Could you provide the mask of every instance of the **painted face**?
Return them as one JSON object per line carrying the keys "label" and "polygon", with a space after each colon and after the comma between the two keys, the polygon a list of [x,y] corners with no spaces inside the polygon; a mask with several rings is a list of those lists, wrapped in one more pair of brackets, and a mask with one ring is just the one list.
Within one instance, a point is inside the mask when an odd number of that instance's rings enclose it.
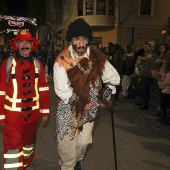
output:
{"label": "painted face", "polygon": [[73,37],[72,40],[72,44],[74,52],[78,55],[81,56],[85,54],[88,46],[88,39],[89,38],[80,36],[78,37]]}
{"label": "painted face", "polygon": [[29,56],[33,45],[33,42],[31,41],[17,40],[15,43],[17,48],[18,48],[20,54],[25,57]]}

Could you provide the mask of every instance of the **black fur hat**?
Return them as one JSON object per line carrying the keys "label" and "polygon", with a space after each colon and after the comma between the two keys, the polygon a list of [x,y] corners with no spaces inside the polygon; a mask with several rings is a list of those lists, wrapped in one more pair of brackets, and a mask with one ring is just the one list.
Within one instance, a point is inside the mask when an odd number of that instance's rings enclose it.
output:
{"label": "black fur hat", "polygon": [[93,36],[92,37],[92,32],[91,28],[88,23],[83,20],[85,19],[80,18],[76,20],[69,25],[68,28],[67,34],[65,38],[67,41],[71,41],[73,37],[76,37],[81,36],[86,37],[90,40],[92,40]]}

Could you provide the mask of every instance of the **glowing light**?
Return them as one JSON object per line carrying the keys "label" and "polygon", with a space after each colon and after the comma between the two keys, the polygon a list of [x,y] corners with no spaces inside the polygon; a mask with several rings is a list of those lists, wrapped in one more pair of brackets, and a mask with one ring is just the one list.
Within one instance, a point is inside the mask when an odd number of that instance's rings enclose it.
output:
{"label": "glowing light", "polygon": [[7,29],[7,33],[14,32],[18,33],[19,29]]}
{"label": "glowing light", "polygon": [[25,22],[26,22],[33,25],[37,26],[36,19],[36,18],[25,17],[17,16],[12,16],[0,15],[0,21],[10,20],[14,22],[15,20],[16,23]]}

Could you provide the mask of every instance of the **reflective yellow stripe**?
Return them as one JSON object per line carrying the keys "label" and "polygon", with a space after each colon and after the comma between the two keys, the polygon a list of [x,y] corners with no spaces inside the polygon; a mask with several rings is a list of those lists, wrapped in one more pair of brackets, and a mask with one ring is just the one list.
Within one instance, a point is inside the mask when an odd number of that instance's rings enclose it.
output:
{"label": "reflective yellow stripe", "polygon": [[28,150],[33,150],[34,147],[23,147],[23,150],[27,150],[30,151]]}
{"label": "reflective yellow stripe", "polygon": [[[4,108],[8,110],[13,111],[21,112],[21,109],[23,108],[20,108],[16,107],[16,105],[19,101],[20,103],[22,99],[17,99],[18,88],[16,79],[12,79],[13,84],[13,88],[14,90],[12,98],[11,98],[8,96],[6,96],[6,100],[7,98],[11,103],[12,101],[12,107],[7,105],[4,105]],[[39,100],[38,85],[38,78],[35,78],[35,89],[36,97],[33,98],[34,102],[35,100],[36,102],[35,106],[32,106],[32,110],[40,109],[39,108]],[[15,74],[15,72],[16,62],[14,58],[13,57],[12,63],[13,67],[12,65],[12,74],[16,75]],[[35,73],[38,74],[39,72],[37,67],[36,66],[35,59],[34,61]]]}
{"label": "reflective yellow stripe", "polygon": [[39,91],[45,91],[49,90],[49,87],[41,87],[40,86]]}
{"label": "reflective yellow stripe", "polygon": [[7,93],[4,91],[0,91],[0,95],[5,95]]}
{"label": "reflective yellow stripe", "polygon": [[41,108],[40,113],[49,113],[49,109],[42,109]]}
{"label": "reflective yellow stripe", "polygon": [[[38,107],[39,109],[39,98],[38,85],[38,78],[39,77],[35,78],[35,84],[34,89],[35,87],[35,92],[37,99],[36,104]],[[35,73],[38,74],[39,74],[39,71],[37,67],[36,66],[35,59],[34,61]]]}
{"label": "reflective yellow stripe", "polygon": [[[23,108],[17,108],[16,105],[17,103],[21,102],[22,99],[17,99],[17,91],[18,93],[17,83],[16,79],[12,79],[13,83],[14,92],[12,98],[11,98],[8,96],[6,96],[6,99],[11,102],[12,102],[12,107],[10,106],[4,105],[4,108],[11,111],[16,111],[21,112],[21,109]],[[39,109],[39,95],[37,95],[38,94],[37,91],[38,91],[37,89],[37,85],[35,85],[36,89],[36,93],[36,97],[33,97],[33,101],[36,101],[36,105],[32,107],[32,110]],[[15,69],[16,63],[14,59],[14,57],[12,62],[13,64],[12,70],[12,74],[15,74]],[[37,74],[38,73],[38,69],[35,65],[35,61],[34,60],[34,64],[35,68]],[[35,79],[35,83],[36,84],[37,84],[36,82],[38,82],[38,78]]]}
{"label": "reflective yellow stripe", "polygon": [[[18,93],[17,83],[16,79],[12,79],[14,92],[13,91],[13,95],[12,99],[13,97],[12,108],[14,108],[16,107],[17,91]],[[13,57],[12,63],[13,67],[12,65],[12,74],[16,75],[15,74],[15,72],[16,62],[14,58]]]}
{"label": "reflective yellow stripe", "polygon": [[23,155],[23,150],[22,152],[15,154],[4,154],[4,158],[17,158]]}
{"label": "reflective yellow stripe", "polygon": [[34,152],[34,144],[30,144],[32,145],[28,145],[24,147],[23,148],[24,156],[25,158],[29,158]]}
{"label": "reflective yellow stripe", "polygon": [[25,154],[24,152],[24,157],[30,157],[30,156],[33,152],[32,150],[29,154]]}
{"label": "reflective yellow stripe", "polygon": [[[4,108],[11,111],[16,111],[21,112],[21,109],[23,108],[19,108],[15,107],[15,109],[13,106],[13,108],[9,106],[5,105],[4,104]],[[35,105],[37,106],[32,106],[32,110],[34,110],[39,109],[39,105]],[[39,103],[38,101],[37,103]]]}
{"label": "reflective yellow stripe", "polygon": [[[21,100],[25,100],[27,98],[23,99],[15,99],[11,98],[8,96],[5,97],[8,101],[13,102],[14,100],[18,103],[22,102],[21,101]],[[36,101],[37,99],[37,97],[33,97],[33,101]]]}
{"label": "reflective yellow stripe", "polygon": [[23,163],[14,163],[12,164],[4,164],[4,168],[11,168],[22,167],[23,165]]}
{"label": "reflective yellow stripe", "polygon": [[16,102],[18,89],[17,87],[17,83],[16,79],[13,79],[13,84],[14,88],[13,99],[14,99],[12,103],[12,107],[16,107]]}
{"label": "reflective yellow stripe", "polygon": [[5,115],[0,115],[0,120],[5,119]]}

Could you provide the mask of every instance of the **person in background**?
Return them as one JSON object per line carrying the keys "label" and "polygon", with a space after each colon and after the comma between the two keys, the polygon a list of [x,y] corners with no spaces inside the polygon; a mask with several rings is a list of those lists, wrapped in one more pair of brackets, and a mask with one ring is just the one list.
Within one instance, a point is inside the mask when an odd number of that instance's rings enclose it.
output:
{"label": "person in background", "polygon": [[54,59],[54,55],[52,50],[51,48],[47,54],[46,61],[47,59],[48,71],[48,76],[53,76],[53,69]]}
{"label": "person in background", "polygon": [[160,80],[161,82],[162,80],[163,75],[167,74],[165,73],[166,69],[167,61],[166,62],[167,58],[167,49],[165,44],[161,44],[159,45],[159,49],[155,62],[155,70],[151,70],[152,74],[154,78],[155,84],[156,85],[158,86],[158,92],[160,97],[159,98],[160,102],[160,106],[159,108],[160,112],[156,114],[156,116],[160,116],[162,118],[157,120],[162,120],[163,115],[162,112],[162,94],[163,96],[162,92],[162,88],[161,90],[158,85]]}
{"label": "person in background", "polygon": [[45,70],[45,58],[43,57],[45,57],[40,49],[37,48],[35,51],[35,55],[34,55],[37,59],[41,61],[44,67]]}
{"label": "person in background", "polygon": [[160,74],[160,77],[158,79],[158,83],[159,87],[161,90],[161,115],[160,119],[157,119],[162,122],[162,124],[166,125],[170,125],[170,79],[169,81],[170,77],[170,54],[168,54],[166,58],[165,68],[164,69],[164,73]]}
{"label": "person in background", "polygon": [[146,53],[151,50],[153,51],[152,48],[151,44],[148,42],[146,42],[143,47],[144,51],[144,53]]}
{"label": "person in background", "polygon": [[[113,61],[113,65],[114,67],[117,71],[119,75],[121,80],[122,80],[122,69],[124,61],[124,50],[121,46],[115,51],[115,55]],[[119,100],[119,99],[122,95],[121,96],[122,92],[122,85],[121,83],[117,86],[116,87],[116,94],[112,95],[113,96],[112,98],[114,103],[114,100]]]}
{"label": "person in background", "polygon": [[27,30],[20,30],[15,38],[10,41],[10,45],[17,53],[13,56],[5,59],[1,65],[0,70],[0,124],[3,125],[4,163],[4,170],[9,170],[13,169],[18,170],[23,170],[27,169],[30,165],[34,156],[34,152],[36,135],[36,131],[37,123],[41,115],[43,123],[45,122],[49,115],[49,106],[50,104],[49,89],[45,75],[43,64],[38,60],[32,56],[31,51],[38,47],[38,40],[32,37],[31,33]]}
{"label": "person in background", "polygon": [[122,81],[122,85],[123,99],[127,99],[128,97],[128,87],[130,86],[131,82],[131,76],[134,72],[134,55],[132,49],[133,48],[129,45],[128,44],[125,48],[125,56],[123,65],[122,70],[122,76],[123,74]]}
{"label": "person in background", "polygon": [[139,90],[140,96],[142,100],[142,102],[140,108],[142,110],[148,110],[149,106],[150,94],[150,89],[153,82],[153,80],[152,71],[150,71],[155,69],[155,59],[154,54],[152,50],[146,52],[146,58],[144,62],[141,66],[138,71],[140,76],[141,76],[140,88]]}
{"label": "person in background", "polygon": [[41,50],[42,60],[43,58],[42,62],[44,66],[44,70],[45,68],[47,63],[46,58],[46,53],[44,49]]}
{"label": "person in background", "polygon": [[54,71],[54,86],[56,94],[58,97],[58,101],[56,117],[56,126],[58,151],[59,155],[61,170],[81,170],[81,165],[88,146],[92,141],[92,133],[94,122],[98,115],[99,111],[99,93],[102,86],[101,79],[104,84],[108,83],[108,88],[111,89],[111,94],[116,92],[115,86],[120,84],[120,78],[118,73],[114,67],[108,62],[106,55],[97,49],[90,49],[89,45],[89,41],[92,40],[92,32],[91,28],[88,23],[83,20],[85,19],[79,18],[73,22],[68,26],[68,30],[66,36],[66,40],[70,43],[69,47],[62,51],[61,52],[55,61],[53,69]]}
{"label": "person in background", "polygon": [[108,49],[107,53],[108,57],[108,61],[112,64],[113,64],[114,54],[114,44],[111,42],[108,43],[108,48],[106,49]]}
{"label": "person in background", "polygon": [[56,49],[55,53],[54,54],[54,60],[57,58],[60,52],[60,50]]}
{"label": "person in background", "polygon": [[162,44],[159,45],[159,50],[157,56],[156,55],[155,66],[155,70],[161,70],[159,69],[163,66],[161,65],[165,65],[162,63],[164,63],[164,59],[165,61],[167,57],[167,50],[166,45]]}

